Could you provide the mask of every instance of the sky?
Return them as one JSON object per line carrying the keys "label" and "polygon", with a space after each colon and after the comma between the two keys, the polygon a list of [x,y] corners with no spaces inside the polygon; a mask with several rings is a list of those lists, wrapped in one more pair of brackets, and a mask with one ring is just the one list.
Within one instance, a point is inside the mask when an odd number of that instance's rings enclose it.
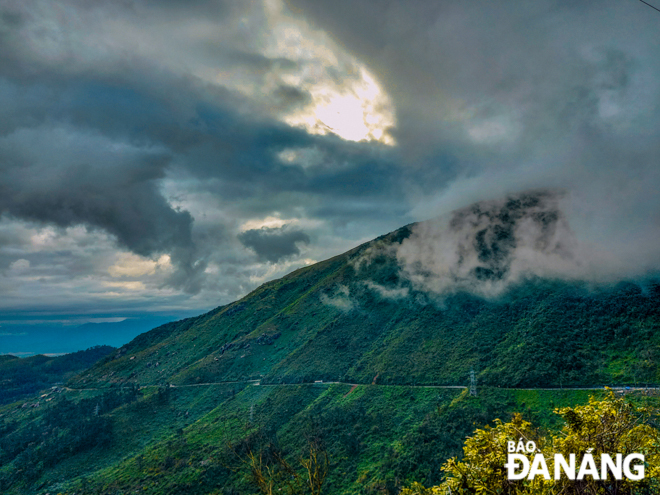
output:
{"label": "sky", "polygon": [[0,339],[19,325],[72,325],[189,316],[238,299],[262,283],[337,254],[408,223],[432,218],[469,205],[541,188],[558,192],[568,229],[581,244],[599,250],[598,266],[623,278],[657,269],[660,259],[660,14],[637,0],[492,2],[393,0],[264,0],[260,1],[152,0],[79,1],[4,0],[0,5]]}

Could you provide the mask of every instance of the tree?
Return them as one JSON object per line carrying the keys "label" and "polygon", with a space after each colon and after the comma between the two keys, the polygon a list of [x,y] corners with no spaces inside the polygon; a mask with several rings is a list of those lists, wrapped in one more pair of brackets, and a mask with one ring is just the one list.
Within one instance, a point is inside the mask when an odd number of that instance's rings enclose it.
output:
{"label": "tree", "polygon": [[577,458],[581,458],[589,449],[599,467],[602,454],[611,454],[620,453],[625,457],[630,454],[639,453],[645,455],[645,479],[638,481],[632,481],[625,478],[617,481],[611,477],[607,480],[595,480],[589,477],[582,480],[571,480],[564,478],[555,482],[555,489],[563,494],[604,494],[611,495],[636,494],[660,494],[660,432],[652,424],[657,412],[650,408],[636,406],[622,398],[616,398],[612,392],[602,401],[591,397],[588,405],[554,410],[564,419],[565,424],[560,434],[553,438],[553,444],[556,452],[565,454],[575,453]]}
{"label": "tree", "polygon": [[[495,419],[495,426],[476,430],[473,436],[465,440],[463,459],[451,458],[443,466],[446,478],[442,485],[426,488],[417,483],[403,490],[402,495],[476,494],[503,495],[551,494],[572,495],[643,495],[660,493],[660,432],[651,424],[657,413],[649,408],[635,406],[623,398],[617,398],[611,391],[606,398],[599,400],[591,397],[587,405],[555,409],[555,413],[562,417],[565,425],[555,435],[543,436],[517,413],[508,424]],[[645,478],[637,481],[625,478],[618,480],[610,475],[605,479],[587,476],[580,480],[570,479],[562,471],[560,479],[554,479],[554,454],[561,454],[568,460],[570,454],[575,454],[577,470],[587,454],[593,456],[595,465],[600,469],[602,454],[609,454],[614,458],[619,452],[623,458],[632,453],[643,454],[645,459]],[[544,456],[551,480],[537,474],[533,479],[509,480],[506,465],[508,453],[508,441],[518,444],[519,440],[535,442],[537,452]]]}
{"label": "tree", "polygon": [[279,446],[276,439],[269,440],[263,434],[257,433],[256,438],[249,439],[240,446],[229,446],[235,457],[243,468],[247,468],[248,478],[252,484],[264,495],[284,494],[289,495],[321,495],[324,483],[328,473],[329,463],[327,452],[319,439],[312,438],[308,439],[308,451],[297,459],[298,469],[289,462],[285,453]]}

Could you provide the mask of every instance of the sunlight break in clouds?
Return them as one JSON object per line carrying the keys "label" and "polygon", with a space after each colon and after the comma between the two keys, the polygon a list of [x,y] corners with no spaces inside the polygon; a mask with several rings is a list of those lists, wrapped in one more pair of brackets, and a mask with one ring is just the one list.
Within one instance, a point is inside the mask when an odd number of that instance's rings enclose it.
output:
{"label": "sunlight break in clouds", "polygon": [[304,109],[285,118],[288,124],[296,126],[302,126],[309,132],[315,134],[322,134],[333,133],[346,140],[355,141],[367,140],[380,142],[390,145],[395,144],[394,140],[386,131],[394,125],[394,120],[391,104],[373,77],[364,69],[360,69],[360,79],[355,82],[343,92],[338,92],[336,88],[321,83],[311,89],[312,99],[312,104]]}
{"label": "sunlight break in clouds", "polygon": [[172,271],[171,259],[169,255],[164,254],[160,256],[158,260],[153,260],[128,252],[124,252],[117,255],[117,262],[113,265],[109,267],[108,272],[112,277],[139,277],[145,275],[154,275],[159,268],[167,271]]}
{"label": "sunlight break in clouds", "polygon": [[283,121],[290,125],[300,126],[312,134],[323,134],[333,133],[346,140],[355,141],[377,141],[390,145],[396,144],[387,131],[395,125],[393,103],[366,67],[331,41],[324,32],[312,29],[303,19],[294,17],[285,12],[279,0],[265,1],[266,8],[273,39],[267,44],[266,53],[270,58],[283,57],[298,61],[300,70],[280,75],[284,83],[309,93],[311,100],[308,104],[285,115]]}

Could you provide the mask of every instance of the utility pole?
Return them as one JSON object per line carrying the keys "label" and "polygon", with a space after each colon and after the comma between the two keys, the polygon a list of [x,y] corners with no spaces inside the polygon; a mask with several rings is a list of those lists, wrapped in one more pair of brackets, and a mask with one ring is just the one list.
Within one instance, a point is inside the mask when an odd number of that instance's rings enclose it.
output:
{"label": "utility pole", "polygon": [[473,369],[470,372],[469,377],[470,375],[470,380],[469,395],[473,396],[477,396],[477,391],[475,373]]}

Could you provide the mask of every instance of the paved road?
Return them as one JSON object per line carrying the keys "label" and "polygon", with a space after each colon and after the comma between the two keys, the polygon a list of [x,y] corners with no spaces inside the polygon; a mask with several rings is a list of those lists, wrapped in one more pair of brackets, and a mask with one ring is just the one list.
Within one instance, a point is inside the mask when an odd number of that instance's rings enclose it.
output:
{"label": "paved road", "polygon": [[[262,384],[260,380],[255,379],[253,380],[244,380],[200,383],[196,384],[192,384],[168,385],[172,388],[200,387],[232,384],[251,383],[255,386],[266,386],[264,387],[283,386],[314,385],[321,386],[337,384],[341,384],[349,386],[362,386],[371,385],[379,387],[400,387],[415,388],[438,389],[467,389],[467,386],[449,385],[445,386],[437,385],[414,385],[392,384],[353,383],[334,381],[330,381],[295,383],[266,383]],[[495,387],[487,387],[490,388],[497,388],[501,390],[526,391],[571,391],[578,390],[589,391],[604,390],[604,387],[579,387],[571,388],[567,387],[561,388],[557,387],[553,388],[517,388]],[[652,390],[660,390],[660,387],[615,387],[608,387],[615,391],[621,391],[626,392]],[[82,391],[103,390],[103,388],[78,388],[60,387],[68,391]],[[159,385],[143,385],[139,388],[154,387]]]}
{"label": "paved road", "polygon": [[[252,383],[257,386],[284,386],[313,385],[320,386],[336,384],[341,384],[349,386],[357,386],[374,385],[380,387],[398,387],[419,388],[442,389],[467,389],[467,386],[449,385],[445,386],[437,385],[421,385],[387,384],[357,383],[334,381],[329,381],[294,383],[261,383],[261,380],[245,380],[241,381],[216,382],[196,384],[174,385],[170,385],[171,388],[219,385],[237,383]],[[528,388],[489,387],[487,388],[497,388],[501,390],[511,390],[532,391],[536,390],[549,391],[560,391],[564,390],[568,391],[577,390],[605,390],[605,387],[582,387]],[[632,387],[628,388],[621,386],[608,387],[615,391],[631,391],[660,390],[660,387]]]}
{"label": "paved road", "polygon": [[[172,388],[193,387],[207,386],[220,385],[230,384],[243,383],[254,383],[259,384],[260,380],[244,380],[242,381],[233,381],[213,382],[193,384],[189,384],[177,385],[172,384],[168,385]],[[150,386],[155,386],[154,384]]]}

